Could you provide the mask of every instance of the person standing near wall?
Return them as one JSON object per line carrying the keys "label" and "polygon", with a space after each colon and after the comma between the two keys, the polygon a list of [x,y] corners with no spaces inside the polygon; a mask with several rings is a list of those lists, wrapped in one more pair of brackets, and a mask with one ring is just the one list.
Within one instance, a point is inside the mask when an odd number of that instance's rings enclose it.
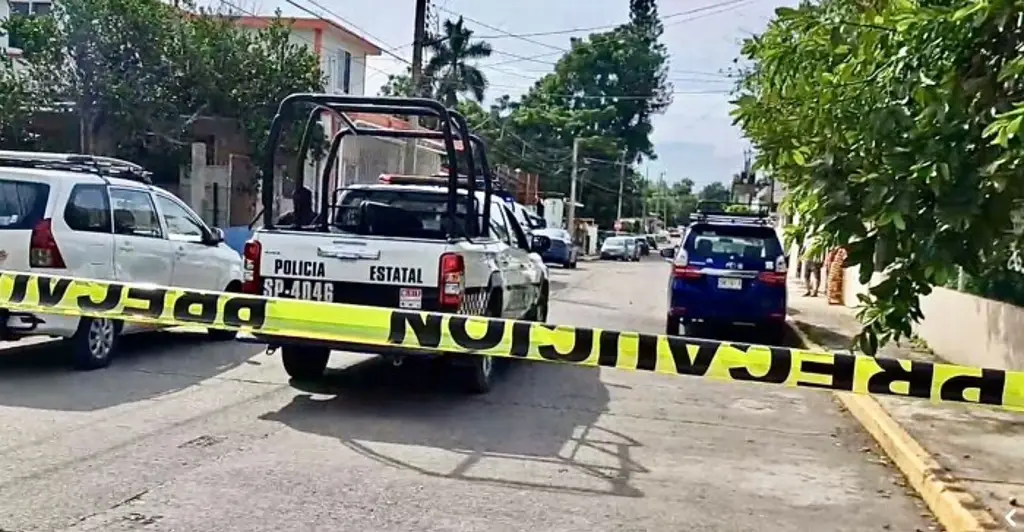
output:
{"label": "person standing near wall", "polygon": [[822,250],[820,241],[816,238],[812,238],[805,242],[802,258],[804,265],[804,271],[803,271],[806,288],[804,296],[817,297],[819,292],[824,259],[824,251]]}

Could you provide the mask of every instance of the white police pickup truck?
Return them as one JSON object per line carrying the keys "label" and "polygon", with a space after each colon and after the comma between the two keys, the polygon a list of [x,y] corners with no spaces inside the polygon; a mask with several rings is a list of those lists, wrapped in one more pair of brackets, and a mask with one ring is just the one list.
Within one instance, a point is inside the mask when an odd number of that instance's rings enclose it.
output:
{"label": "white police pickup truck", "polygon": [[[549,298],[548,270],[529,254],[541,252],[551,243],[544,237],[531,238],[504,202],[475,191],[474,216],[467,216],[468,194],[464,188],[458,188],[458,227],[451,227],[446,218],[449,189],[444,178],[412,176],[382,176],[379,184],[352,185],[340,191],[326,233],[279,228],[256,230],[243,252],[245,277],[242,291],[267,296],[538,321],[546,321]],[[311,379],[323,375],[332,349],[382,354],[399,364],[408,353],[371,346],[314,343],[306,341],[264,337],[269,343],[280,346],[286,371],[295,379]],[[490,356],[451,356],[461,381],[475,394],[490,390],[494,365]],[[473,228],[465,222],[483,217],[485,200],[490,202],[488,227]]]}
{"label": "white police pickup truck", "polygon": [[[540,321],[546,320],[549,298],[548,272],[536,255],[551,245],[547,236],[532,237],[503,202],[496,198],[482,138],[472,134],[463,116],[433,99],[299,93],[288,96],[280,104],[270,128],[266,155],[260,167],[263,223],[243,249],[243,293],[400,309]],[[382,176],[379,183],[346,186],[330,194],[328,188],[343,139],[348,135],[389,138],[441,139],[447,155],[446,177]],[[277,226],[273,215],[277,149],[299,110],[310,110],[295,163],[298,186],[302,183],[309,144],[323,113],[328,112],[345,125],[332,138],[321,178],[320,214],[311,225]],[[381,354],[400,364],[404,356],[435,356],[435,352],[386,346],[319,341],[262,334],[255,335],[256,339],[281,348],[285,370],[296,380],[322,377],[332,349]],[[491,389],[494,364],[492,358],[476,355],[452,355],[442,357],[453,364],[468,392],[485,393]],[[437,130],[369,129],[358,125],[345,114],[352,112],[436,117]]]}

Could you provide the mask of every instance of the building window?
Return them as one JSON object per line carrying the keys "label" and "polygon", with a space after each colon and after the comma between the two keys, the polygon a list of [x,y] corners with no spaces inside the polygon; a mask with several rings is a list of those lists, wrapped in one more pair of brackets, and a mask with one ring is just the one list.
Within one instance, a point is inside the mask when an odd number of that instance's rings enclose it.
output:
{"label": "building window", "polygon": [[336,68],[335,77],[335,89],[345,94],[350,93],[352,54],[346,51],[339,50],[335,62]]}
{"label": "building window", "polygon": [[21,15],[44,15],[50,13],[52,6],[52,2],[48,0],[10,0],[11,13]]}
{"label": "building window", "polygon": [[343,84],[342,88],[345,94],[350,94],[351,71],[352,61],[352,54],[346,51],[344,55],[344,71]]}
{"label": "building window", "polygon": [[[45,1],[39,0],[12,0],[9,2],[11,15],[25,16],[42,15],[50,14],[52,8],[52,4],[49,0]],[[8,46],[12,48],[23,48],[23,42],[22,37],[16,32],[12,32],[8,37]]]}

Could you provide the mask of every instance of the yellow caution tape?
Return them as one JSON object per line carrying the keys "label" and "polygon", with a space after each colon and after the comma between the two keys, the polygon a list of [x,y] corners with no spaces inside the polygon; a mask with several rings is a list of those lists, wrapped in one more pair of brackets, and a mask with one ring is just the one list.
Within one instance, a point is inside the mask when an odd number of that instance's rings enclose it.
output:
{"label": "yellow caution tape", "polygon": [[921,398],[936,402],[956,402],[991,405],[1024,412],[1024,372],[981,368],[714,341],[469,316],[262,297],[138,284],[130,284],[0,271],[0,308],[17,311],[109,318],[170,326],[197,325],[267,335],[381,346],[395,346],[450,353],[464,353],[700,377],[726,381],[746,381],[796,387]]}

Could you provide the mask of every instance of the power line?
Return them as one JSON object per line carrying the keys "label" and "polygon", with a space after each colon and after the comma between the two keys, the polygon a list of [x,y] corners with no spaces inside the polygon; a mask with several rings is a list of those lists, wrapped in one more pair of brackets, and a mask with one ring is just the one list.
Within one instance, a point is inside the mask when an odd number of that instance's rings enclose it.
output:
{"label": "power line", "polygon": [[[482,39],[514,38],[548,47],[557,48],[553,45],[529,39],[533,37],[562,35],[607,30],[617,28],[627,23],[623,23],[588,27],[579,27],[553,31],[522,33],[513,33],[475,20],[445,8],[437,8],[451,14],[460,15],[469,21],[499,32],[499,35],[492,35],[478,36]],[[724,0],[713,4],[669,14],[659,17],[662,22],[684,16],[703,12],[724,7],[737,7],[759,0]],[[669,25],[675,25],[683,21],[677,21]],[[569,51],[562,47],[561,51]]]}
{"label": "power line", "polygon": [[[614,95],[616,94],[600,95],[572,94],[545,94],[545,96],[570,99],[594,100],[607,99],[632,100],[653,99],[659,97],[655,95],[629,94]],[[721,94],[730,94],[732,90],[697,90],[687,91],[682,90],[666,92],[665,95],[698,95]],[[522,91],[526,92],[530,90],[533,86],[521,86],[497,84],[491,84],[489,83],[481,88],[495,88]],[[366,64],[366,68],[388,76],[397,75]],[[424,79],[440,79],[440,76],[429,76],[423,75]]]}
{"label": "power line", "polygon": [[[341,20],[368,36],[387,46],[387,43],[362,29],[321,5],[314,0],[305,0]],[[306,7],[299,4],[293,0],[285,0],[286,2],[323,21],[333,24],[338,24],[330,20]],[[389,50],[384,48],[380,48],[383,53],[407,64],[411,65],[411,61],[408,60],[399,55],[394,53]],[[364,37],[359,37],[369,40]]]}

